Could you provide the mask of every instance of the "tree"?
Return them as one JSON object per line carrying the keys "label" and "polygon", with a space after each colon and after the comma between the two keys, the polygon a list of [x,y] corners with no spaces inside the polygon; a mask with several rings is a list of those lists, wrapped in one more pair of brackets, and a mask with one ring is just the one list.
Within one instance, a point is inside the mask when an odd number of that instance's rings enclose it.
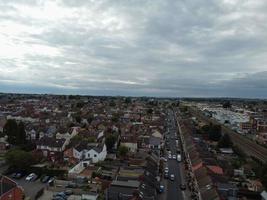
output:
{"label": "tree", "polygon": [[16,144],[16,138],[18,134],[18,127],[16,121],[12,119],[8,119],[3,129],[3,133],[8,136],[7,141],[11,144]]}
{"label": "tree", "polygon": [[21,150],[17,149],[13,149],[13,150],[8,151],[5,156],[5,158],[7,162],[9,165],[10,166],[22,169],[26,169],[31,166],[31,165],[35,163],[33,155],[29,152],[28,152]]}
{"label": "tree", "polygon": [[129,150],[128,149],[126,146],[120,146],[118,150],[118,152],[119,156],[124,157],[127,155]]}
{"label": "tree", "polygon": [[113,135],[109,135],[108,137],[107,135],[105,142],[107,149],[108,152],[110,152],[114,146],[117,140],[117,137]]}
{"label": "tree", "polygon": [[224,134],[221,138],[218,143],[218,148],[229,148],[233,146],[233,144],[229,135],[228,134]]}
{"label": "tree", "polygon": [[116,105],[115,101],[113,99],[109,104],[110,107],[115,107]]}
{"label": "tree", "polygon": [[75,119],[77,123],[81,123],[82,118],[80,117],[82,116],[77,115],[76,117],[75,115]]}
{"label": "tree", "polygon": [[223,101],[223,105],[222,103],[223,108],[231,108],[231,104],[230,101],[225,101],[224,103]]}
{"label": "tree", "polygon": [[219,125],[213,125],[211,124],[209,129],[208,131],[209,139],[213,141],[219,141],[221,137],[221,126]]}
{"label": "tree", "polygon": [[15,120],[11,119],[8,119],[3,129],[3,133],[8,136],[8,137],[7,141],[11,144],[16,145],[24,145],[26,142],[26,135],[25,128],[23,122],[20,122],[18,125],[17,122]]}
{"label": "tree", "polygon": [[94,119],[93,115],[89,115],[87,118],[87,121],[90,125],[91,123]]}
{"label": "tree", "polygon": [[150,107],[147,111],[147,114],[151,115],[153,113],[153,109],[151,108]]}
{"label": "tree", "polygon": [[126,97],[124,101],[124,103],[129,104],[131,103],[131,98],[130,97]]}
{"label": "tree", "polygon": [[120,115],[118,114],[113,114],[112,119],[111,117],[112,122],[116,123],[119,122],[120,118]]}
{"label": "tree", "polygon": [[26,134],[25,127],[23,122],[21,122],[18,124],[18,128],[17,143],[18,145],[22,145],[26,144]]}

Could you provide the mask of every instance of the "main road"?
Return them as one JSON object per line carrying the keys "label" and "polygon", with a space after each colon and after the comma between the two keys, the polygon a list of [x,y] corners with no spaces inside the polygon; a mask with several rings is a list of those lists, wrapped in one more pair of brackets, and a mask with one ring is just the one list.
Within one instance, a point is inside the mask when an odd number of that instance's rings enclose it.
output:
{"label": "main road", "polygon": [[[169,171],[169,175],[174,173],[175,179],[174,181],[168,180],[167,187],[167,200],[183,200],[187,199],[185,193],[185,191],[180,190],[180,185],[181,183],[185,183],[184,177],[184,173],[182,165],[184,163],[180,162],[179,162],[175,159],[168,159],[167,166],[168,164]],[[169,118],[168,124],[169,134],[167,134],[167,136],[169,143],[168,145],[172,155],[177,155],[177,150],[179,149],[180,150],[181,149],[179,135],[177,135],[177,129],[174,112],[170,109],[168,112],[168,120]],[[177,148],[176,141],[177,139],[178,141],[178,146]]]}

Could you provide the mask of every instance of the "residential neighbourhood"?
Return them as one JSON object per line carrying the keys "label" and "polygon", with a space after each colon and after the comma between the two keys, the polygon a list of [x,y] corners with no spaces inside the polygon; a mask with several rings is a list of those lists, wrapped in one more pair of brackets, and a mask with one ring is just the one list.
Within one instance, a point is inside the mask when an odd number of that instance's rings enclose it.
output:
{"label": "residential neighbourhood", "polygon": [[[95,199],[118,200],[126,199],[133,200],[196,199],[203,200],[240,199],[266,199],[266,170],[264,162],[260,156],[252,156],[236,145],[232,137],[222,131],[224,126],[259,146],[265,148],[260,136],[264,137],[264,123],[266,111],[264,107],[251,109],[236,103],[230,108],[225,108],[218,103],[194,102],[188,100],[147,98],[78,96],[3,94],[0,99],[1,133],[0,143],[1,159],[1,200],[8,199],[18,200],[23,199],[76,199],[91,200]],[[243,123],[247,123],[246,131],[242,131]],[[209,120],[214,120],[219,124],[211,124]]]}

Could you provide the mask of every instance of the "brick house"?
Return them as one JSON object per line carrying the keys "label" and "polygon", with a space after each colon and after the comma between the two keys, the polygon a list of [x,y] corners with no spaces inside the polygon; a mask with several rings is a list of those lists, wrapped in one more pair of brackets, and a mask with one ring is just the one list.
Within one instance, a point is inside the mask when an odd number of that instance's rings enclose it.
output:
{"label": "brick house", "polygon": [[0,176],[0,200],[22,200],[24,196],[24,194],[23,189],[19,186],[18,186],[16,182],[13,181],[7,177],[3,176]]}
{"label": "brick house", "polygon": [[61,139],[57,139],[50,137],[45,136],[40,139],[40,140],[36,142],[37,148],[37,150],[41,151],[44,157],[46,157],[50,160],[54,162],[59,159],[63,158],[62,156],[66,146],[69,142],[70,141],[63,138]]}

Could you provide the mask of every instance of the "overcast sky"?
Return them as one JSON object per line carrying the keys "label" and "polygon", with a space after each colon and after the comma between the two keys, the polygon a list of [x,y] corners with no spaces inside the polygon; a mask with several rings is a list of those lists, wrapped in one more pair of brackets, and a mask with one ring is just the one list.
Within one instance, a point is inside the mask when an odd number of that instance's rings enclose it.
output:
{"label": "overcast sky", "polygon": [[73,94],[108,95],[169,96],[181,96],[208,97],[212,96],[247,97],[254,97],[267,98],[267,0],[161,0],[63,0],[59,1],[39,0],[0,0],[0,92],[50,93]]}

